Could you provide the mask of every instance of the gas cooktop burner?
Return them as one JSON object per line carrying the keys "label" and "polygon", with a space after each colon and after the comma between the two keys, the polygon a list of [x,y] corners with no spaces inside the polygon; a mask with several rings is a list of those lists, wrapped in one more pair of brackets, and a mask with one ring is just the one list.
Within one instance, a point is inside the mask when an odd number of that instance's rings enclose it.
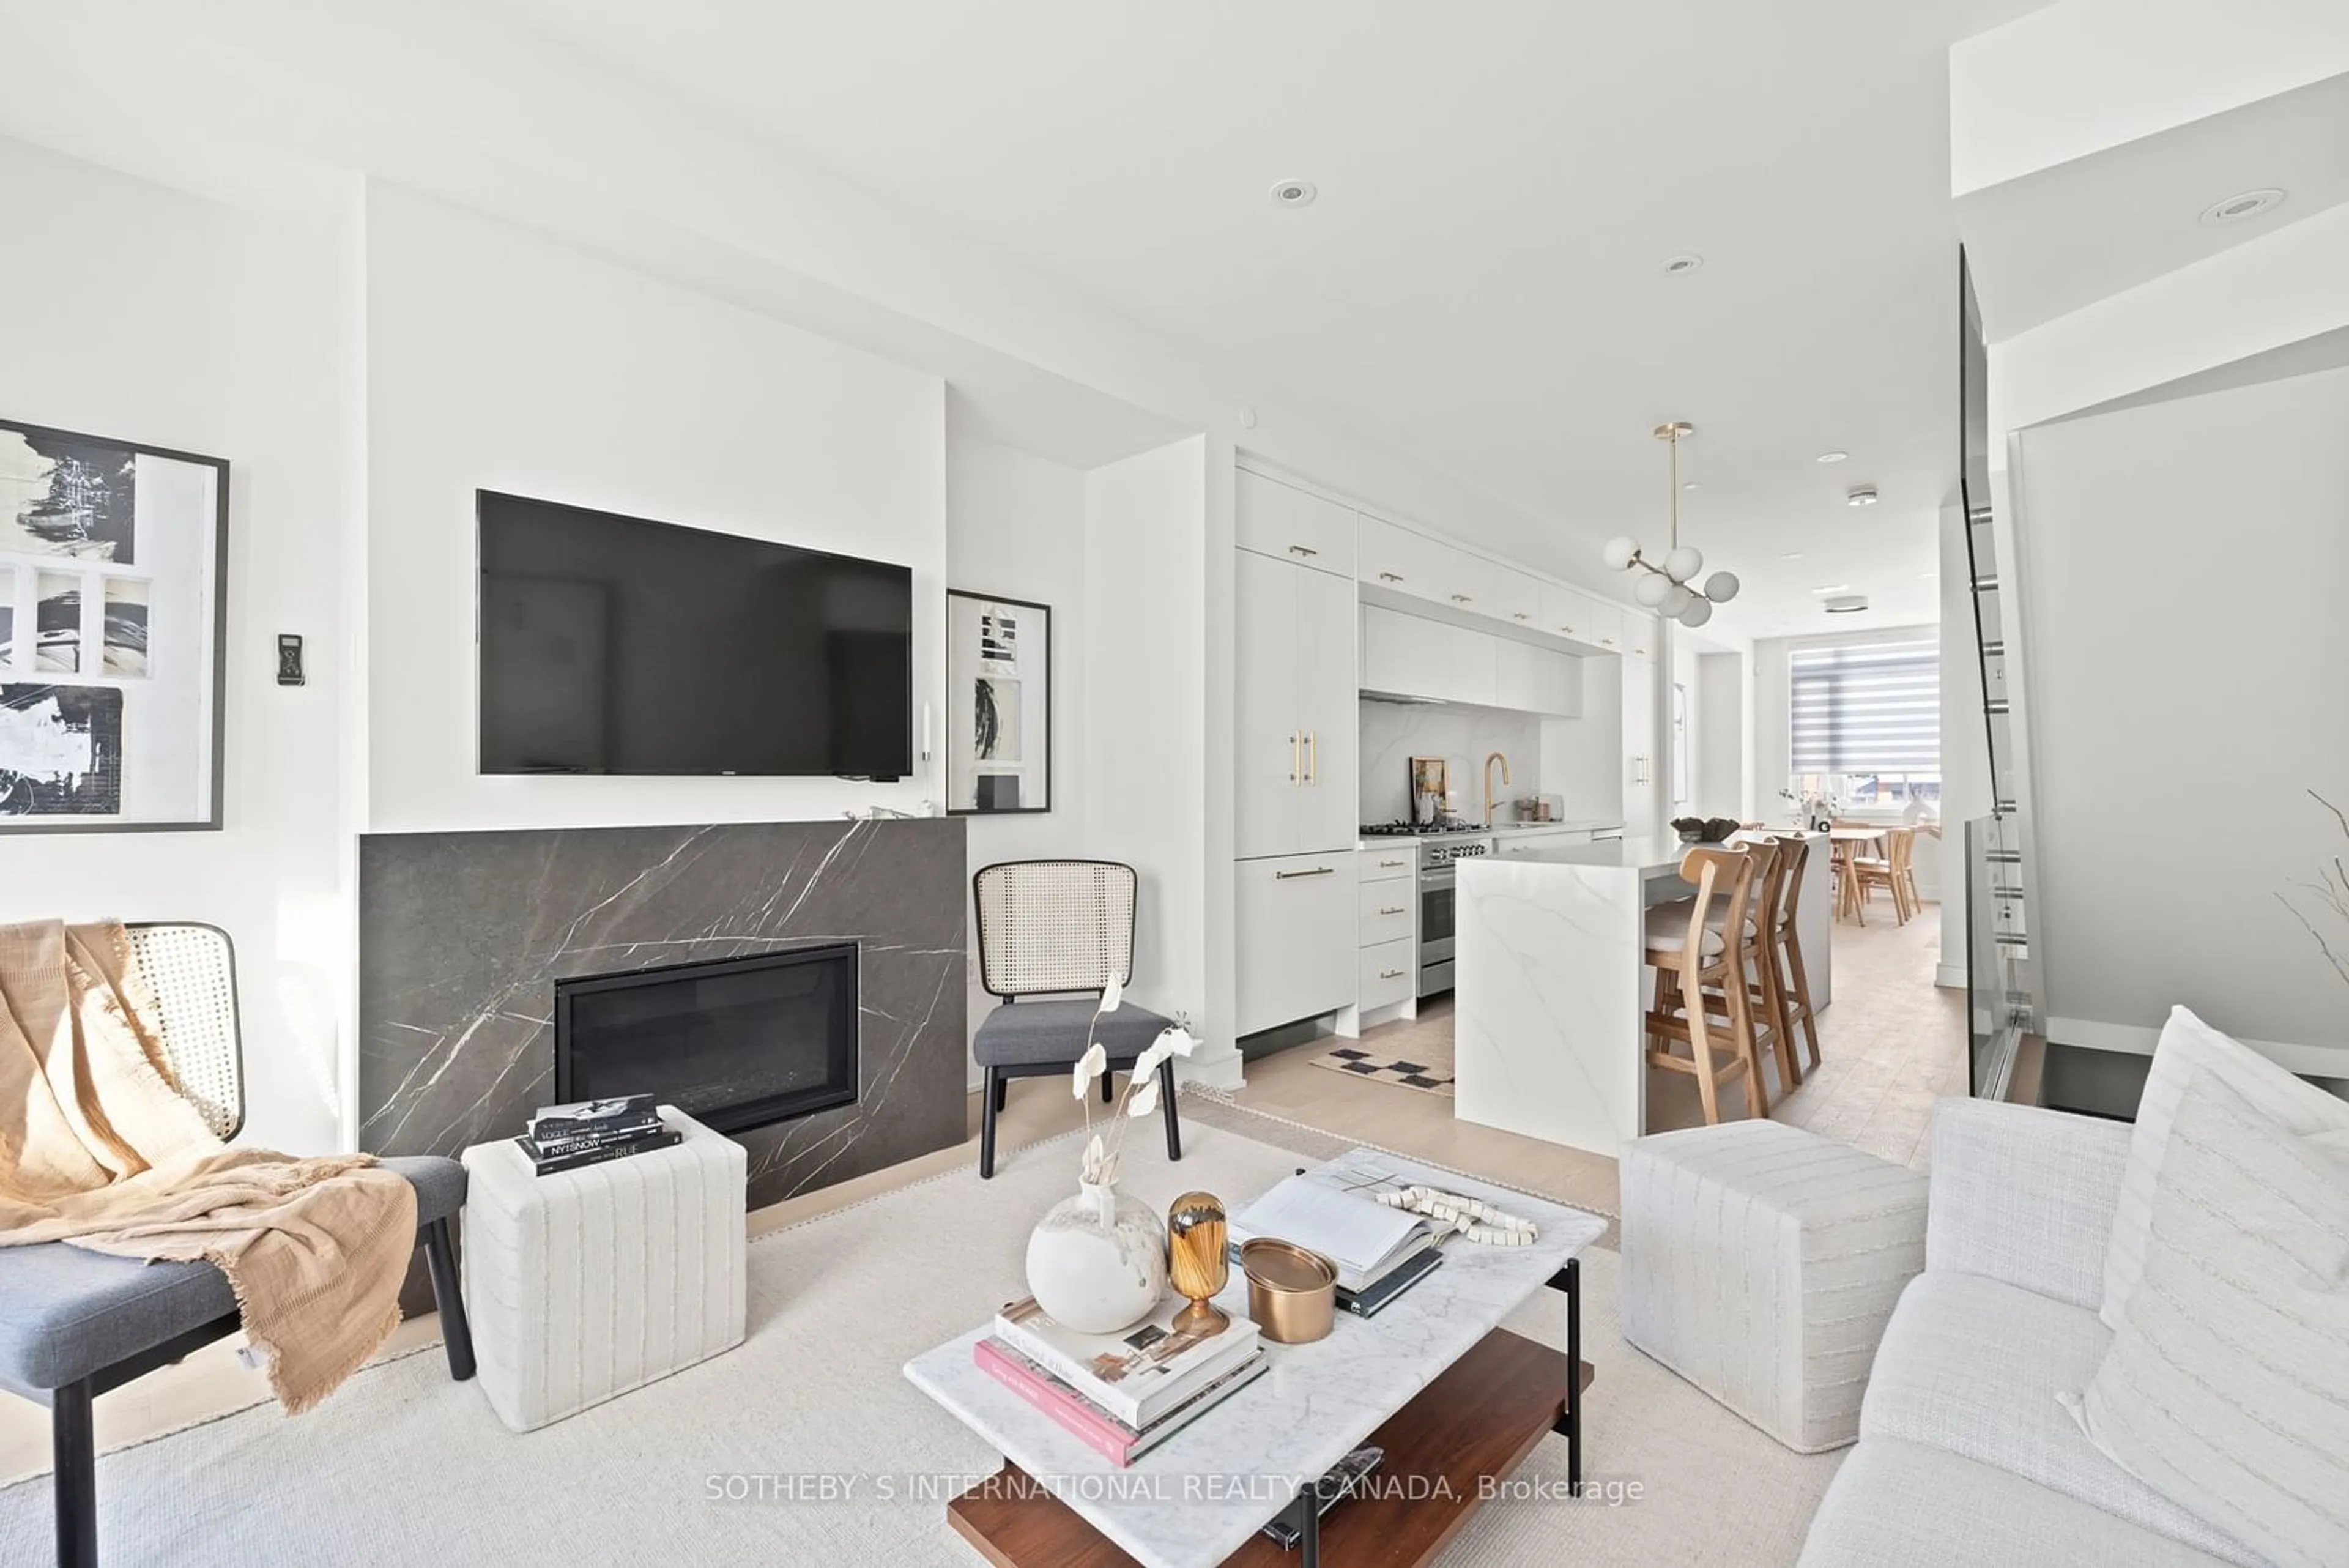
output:
{"label": "gas cooktop burner", "polygon": [[1455,817],[1445,817],[1432,825],[1420,825],[1401,821],[1361,826],[1360,836],[1367,837],[1390,836],[1419,836],[1476,831],[1471,824]]}

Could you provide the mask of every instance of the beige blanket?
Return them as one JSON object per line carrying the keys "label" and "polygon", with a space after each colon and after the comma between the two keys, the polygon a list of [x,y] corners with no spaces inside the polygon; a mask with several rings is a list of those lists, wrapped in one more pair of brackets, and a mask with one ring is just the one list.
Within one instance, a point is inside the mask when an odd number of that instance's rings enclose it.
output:
{"label": "beige blanket", "polygon": [[96,1251],[142,1260],[210,1260],[229,1277],[249,1339],[266,1355],[272,1388],[293,1414],[315,1405],[374,1354],[400,1319],[397,1298],[416,1238],[415,1196],[408,1182],[363,1154],[302,1159],[267,1151],[226,1148],[178,1091],[154,1031],[155,1014],[119,923],[68,927],[54,921],[0,927],[0,1246],[60,1241]]}

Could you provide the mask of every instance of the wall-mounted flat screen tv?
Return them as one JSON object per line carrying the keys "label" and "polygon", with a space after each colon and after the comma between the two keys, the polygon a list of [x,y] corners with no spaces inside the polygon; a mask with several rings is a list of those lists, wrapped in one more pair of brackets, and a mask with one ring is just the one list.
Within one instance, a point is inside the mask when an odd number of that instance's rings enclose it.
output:
{"label": "wall-mounted flat screen tv", "polygon": [[911,568],[775,543],[484,491],[478,492],[480,771],[485,774],[831,775],[895,780],[911,773]]}

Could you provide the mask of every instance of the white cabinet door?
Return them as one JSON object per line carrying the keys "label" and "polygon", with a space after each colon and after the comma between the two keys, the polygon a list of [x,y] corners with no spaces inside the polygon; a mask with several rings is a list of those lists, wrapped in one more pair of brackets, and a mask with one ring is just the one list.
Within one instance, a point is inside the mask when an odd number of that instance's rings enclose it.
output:
{"label": "white cabinet door", "polygon": [[1482,631],[1456,626],[1441,626],[1450,644],[1450,681],[1443,695],[1451,701],[1489,707],[1496,705],[1498,639]]}
{"label": "white cabinet door", "polygon": [[1658,746],[1656,667],[1651,660],[1628,658],[1621,659],[1624,807],[1627,835],[1650,837],[1658,832],[1663,815],[1661,809],[1664,774]]}
{"label": "white cabinet door", "polygon": [[1351,509],[1283,483],[1243,470],[1237,472],[1235,527],[1237,545],[1242,548],[1350,578],[1355,570],[1354,514]]}
{"label": "white cabinet door", "polygon": [[1495,564],[1448,545],[1431,540],[1425,543],[1434,566],[1436,593],[1430,596],[1460,610],[1484,615],[1494,614],[1499,600],[1498,576],[1500,569]]}
{"label": "white cabinet door", "polygon": [[1546,650],[1503,638],[1495,640],[1495,707],[1528,712],[1545,711],[1546,694],[1542,660]]}
{"label": "white cabinet door", "polygon": [[1444,697],[1452,680],[1450,627],[1377,606],[1365,606],[1361,610],[1362,658],[1361,689],[1398,696]]}
{"label": "white cabinet door", "polygon": [[1646,659],[1652,658],[1657,640],[1659,623],[1656,618],[1638,609],[1625,609],[1620,611],[1624,630],[1623,641],[1625,652],[1631,657]]}
{"label": "white cabinet door", "polygon": [[1298,633],[1300,568],[1243,550],[1236,556],[1235,855],[1246,857],[1288,853],[1298,848],[1303,752],[1296,700],[1301,665]]}
{"label": "white cabinet door", "polygon": [[1495,597],[1492,612],[1495,618],[1528,630],[1545,630],[1542,597],[1546,585],[1529,574],[1504,566],[1495,566]]}
{"label": "white cabinet door", "polygon": [[1237,987],[1235,1030],[1242,1035],[1354,1005],[1359,992],[1358,888],[1353,851],[1320,856],[1300,856],[1240,862],[1236,867]]}
{"label": "white cabinet door", "polygon": [[1583,710],[1583,661],[1579,659],[1559,651],[1542,649],[1541,689],[1544,703],[1540,711],[1558,717],[1578,717]]}
{"label": "white cabinet door", "polygon": [[1594,598],[1589,600],[1588,612],[1592,634],[1584,639],[1605,651],[1619,653],[1625,650],[1624,635],[1625,610],[1619,605]]}
{"label": "white cabinet door", "polygon": [[1432,541],[1400,526],[1364,513],[1356,517],[1357,578],[1364,584],[1428,598],[1440,597]]}
{"label": "white cabinet door", "polygon": [[1559,585],[1544,583],[1541,594],[1541,629],[1550,634],[1586,643],[1593,641],[1594,625],[1592,617],[1593,604],[1589,597],[1578,590]]}
{"label": "white cabinet door", "polygon": [[1304,766],[1298,794],[1294,847],[1302,850],[1334,850],[1353,844],[1357,835],[1360,803],[1356,597],[1354,581],[1307,569],[1297,574],[1294,619],[1296,653],[1295,722],[1303,735]]}

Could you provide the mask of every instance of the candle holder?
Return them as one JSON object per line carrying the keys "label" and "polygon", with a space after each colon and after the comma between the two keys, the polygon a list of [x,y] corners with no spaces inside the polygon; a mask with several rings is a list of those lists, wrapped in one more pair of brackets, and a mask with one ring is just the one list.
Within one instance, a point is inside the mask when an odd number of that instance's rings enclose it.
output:
{"label": "candle holder", "polygon": [[1221,1199],[1205,1191],[1193,1191],[1175,1199],[1167,1215],[1170,1284],[1191,1303],[1175,1315],[1172,1327],[1176,1334],[1189,1333],[1207,1336],[1221,1333],[1229,1324],[1228,1315],[1209,1302],[1228,1282],[1227,1216]]}

